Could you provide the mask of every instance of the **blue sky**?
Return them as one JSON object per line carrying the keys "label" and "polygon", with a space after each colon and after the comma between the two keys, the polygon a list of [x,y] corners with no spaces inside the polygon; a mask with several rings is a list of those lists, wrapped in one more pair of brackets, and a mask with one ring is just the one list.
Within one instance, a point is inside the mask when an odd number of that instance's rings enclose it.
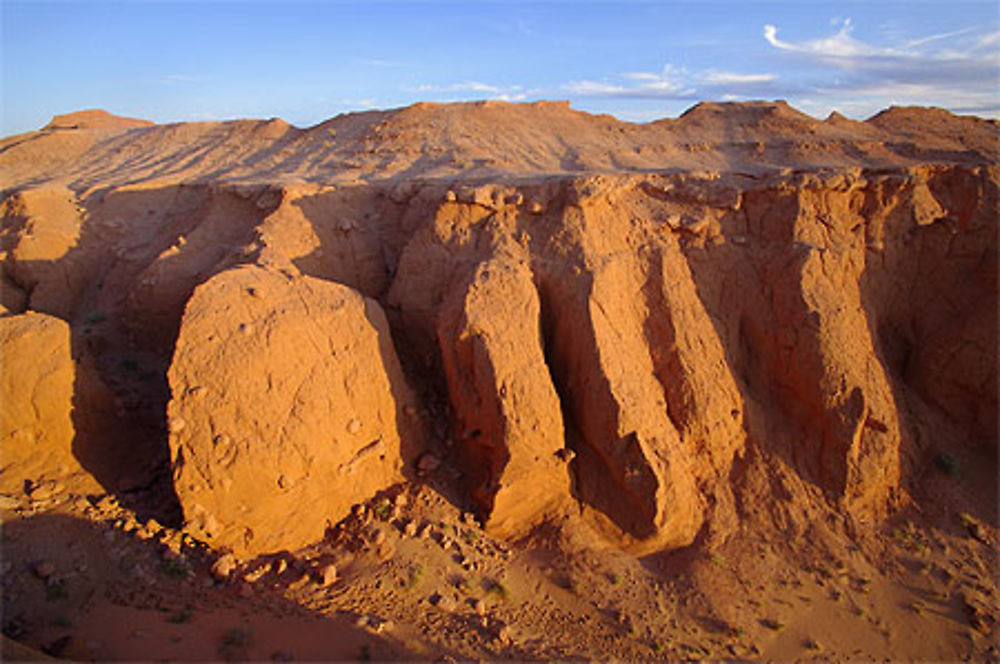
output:
{"label": "blue sky", "polygon": [[824,2],[796,1],[748,2],[705,1],[671,2],[263,2],[34,2],[0,0],[1,133],[7,135],[40,127],[54,114],[95,107],[161,122],[277,116],[304,127],[346,111],[403,106],[418,101],[570,99],[573,107],[638,122],[676,115],[700,100],[783,99],[819,118],[834,110],[861,119],[891,104],[935,105],[966,113],[1000,116],[1000,3],[994,0]]}

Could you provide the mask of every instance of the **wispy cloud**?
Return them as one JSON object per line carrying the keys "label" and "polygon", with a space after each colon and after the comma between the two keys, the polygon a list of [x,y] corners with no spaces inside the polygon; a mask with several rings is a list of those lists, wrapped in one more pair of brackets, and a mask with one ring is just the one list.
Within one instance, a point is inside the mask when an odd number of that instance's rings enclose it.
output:
{"label": "wispy cloud", "polygon": [[430,84],[423,84],[409,90],[435,97],[442,97],[462,96],[471,93],[476,96],[505,101],[520,101],[528,98],[528,92],[520,85],[503,86],[490,84],[477,81],[467,81],[463,82],[442,85]]}
{"label": "wispy cloud", "polygon": [[712,70],[703,76],[703,80],[708,83],[718,85],[732,85],[762,83],[768,83],[777,79],[777,75],[768,73],[756,74],[742,74],[738,73]]}
{"label": "wispy cloud", "polygon": [[748,73],[714,70],[693,71],[668,64],[659,72],[627,72],[620,75],[618,81],[603,81],[585,80],[573,81],[562,86],[563,91],[579,96],[631,99],[690,100],[701,98],[721,98],[727,95],[739,98],[752,92],[747,88],[776,81],[777,75],[770,73]]}
{"label": "wispy cloud", "polygon": [[166,85],[171,86],[191,85],[208,82],[208,77],[201,75],[196,75],[175,73],[173,74],[168,74],[162,77],[161,82]]}
{"label": "wispy cloud", "polygon": [[705,100],[784,99],[818,117],[835,110],[857,117],[865,117],[890,105],[934,105],[960,111],[1000,117],[1000,25],[972,26],[929,34],[908,34],[897,23],[875,26],[876,37],[859,39],[850,18],[840,18],[824,27],[828,34],[801,39],[785,35],[777,24],[765,24],[759,47],[746,61],[755,67],[682,67],[669,62],[658,69],[625,71],[618,74],[580,78],[542,88],[525,85],[499,85],[475,80],[441,84],[425,84],[407,90],[433,100],[447,101],[472,97],[517,101],[529,98],[560,98],[568,96],[584,105],[604,105],[604,100],[615,100],[619,117],[636,119],[661,115],[650,106],[665,108]]}
{"label": "wispy cloud", "polygon": [[906,38],[897,33],[895,43],[878,44],[865,42],[853,36],[853,25],[849,18],[844,20],[835,34],[817,39],[794,41],[779,37],[779,27],[768,24],[763,29],[764,39],[783,56],[792,60],[799,67],[810,68],[812,80],[825,82],[812,84],[802,79],[791,96],[800,95],[816,103],[825,98],[838,108],[846,104],[865,108],[867,113],[890,104],[936,105],[961,110],[975,109],[979,112],[995,114],[1000,106],[1000,32],[974,27]]}
{"label": "wispy cloud", "polygon": [[[877,55],[881,51],[853,38],[851,34],[852,27],[850,17],[843,22],[839,31],[832,36],[799,43],[793,43],[780,40],[777,36],[778,28],[774,25],[769,24],[764,26],[764,37],[772,46],[787,51],[806,54],[819,58],[835,60],[840,59],[848,59],[864,55]],[[889,54],[892,50],[882,50],[882,54]]]}

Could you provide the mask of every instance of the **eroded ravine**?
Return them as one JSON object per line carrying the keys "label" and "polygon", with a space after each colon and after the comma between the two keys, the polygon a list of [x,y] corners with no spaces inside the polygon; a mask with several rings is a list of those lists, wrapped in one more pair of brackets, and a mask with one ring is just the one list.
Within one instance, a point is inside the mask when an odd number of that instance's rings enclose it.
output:
{"label": "eroded ravine", "polygon": [[[926,444],[988,447],[996,443],[996,168],[987,165],[787,173],[764,178],[619,175],[544,178],[519,184],[454,185],[430,181],[349,187],[188,185],[113,189],[79,199],[69,190],[23,190],[4,202],[4,304],[13,315],[28,309],[70,322],[78,383],[73,403],[94,403],[74,424],[103,447],[93,454],[69,454],[111,491],[149,484],[164,473],[167,448],[179,483],[191,458],[204,452],[202,476],[228,457],[214,449],[251,415],[286,401],[299,430],[287,441],[262,429],[243,432],[239,450],[249,466],[274,465],[272,454],[313,459],[316,446],[335,444],[346,459],[375,443],[387,448],[371,461],[388,474],[370,485],[345,482],[332,461],[323,471],[300,469],[298,481],[344,494],[296,523],[296,545],[309,541],[428,448],[463,475],[458,495],[501,532],[518,533],[578,502],[607,521],[607,536],[647,550],[689,544],[713,515],[719,492],[729,492],[733,460],[757,444],[849,512],[879,517],[890,512]],[[287,545],[277,517],[263,518],[279,531],[247,539],[244,512],[212,508],[178,490],[183,516],[215,544],[257,554]],[[346,430],[370,424],[359,408],[387,390],[361,378],[374,362],[397,367],[403,355],[407,402],[390,389],[388,411],[420,421],[401,443],[384,434],[333,436],[324,417]],[[349,317],[320,331],[330,342],[280,333],[300,317],[313,318],[338,297],[368,298],[368,320],[390,322],[377,334],[379,350],[332,350],[364,320]],[[342,376],[283,377],[307,346],[324,353],[343,353]],[[198,407],[189,397],[193,373],[222,377],[216,402]],[[235,475],[225,491],[256,495],[279,479]],[[255,312],[213,294],[238,275]],[[248,381],[267,356],[277,363],[258,394]],[[281,488],[271,501],[277,513],[303,501]],[[270,294],[271,284],[307,293],[289,300]],[[137,466],[124,473],[100,468],[132,458]],[[315,390],[346,390],[342,397],[319,397]],[[187,425],[203,416],[212,420],[208,429]],[[275,331],[228,333],[273,324]],[[14,464],[3,477],[19,480]]]}

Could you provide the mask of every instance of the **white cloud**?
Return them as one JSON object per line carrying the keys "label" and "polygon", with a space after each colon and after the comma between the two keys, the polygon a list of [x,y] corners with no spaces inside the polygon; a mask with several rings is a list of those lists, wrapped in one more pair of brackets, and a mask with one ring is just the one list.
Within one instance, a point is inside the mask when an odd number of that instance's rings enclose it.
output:
{"label": "white cloud", "polygon": [[851,37],[851,18],[846,18],[839,31],[830,37],[804,42],[797,44],[783,41],[777,38],[778,28],[770,24],[764,26],[764,37],[774,47],[788,51],[810,54],[817,57],[826,58],[849,58],[861,55],[873,55],[878,53],[879,51]]}
{"label": "white cloud", "polygon": [[893,104],[935,105],[958,110],[990,113],[1000,105],[1000,32],[986,31],[996,26],[970,27],[928,35],[904,37],[901,32],[892,31],[892,43],[874,44],[853,38],[851,19],[845,19],[835,34],[820,39],[793,41],[780,39],[776,25],[764,25],[763,38],[784,57],[795,60],[798,69],[806,68],[810,73],[798,79],[794,89],[779,93],[793,100],[799,96],[818,106],[824,98],[831,108],[846,104],[872,112]]}
{"label": "white cloud", "polygon": [[503,86],[493,85],[477,81],[468,81],[464,82],[443,85],[427,84],[418,85],[408,91],[421,93],[435,98],[443,96],[450,98],[457,96],[462,96],[462,93],[473,93],[473,96],[485,97],[491,99],[503,101],[520,101],[528,98],[528,94],[521,85]]}
{"label": "white cloud", "polygon": [[773,62],[763,71],[681,67],[668,63],[657,71],[629,71],[610,76],[577,79],[546,88],[496,85],[475,80],[438,85],[422,85],[408,91],[444,101],[472,97],[517,101],[529,98],[548,98],[568,96],[582,100],[618,99],[618,117],[645,117],[654,101],[662,108],[704,100],[784,99],[819,118],[836,109],[854,117],[864,117],[891,105],[935,105],[958,111],[992,115],[1000,115],[1000,26],[993,24],[921,35],[907,34],[898,22],[877,26],[875,41],[857,39],[850,17],[834,22],[831,34],[811,39],[793,39],[781,33],[777,24],[764,25],[761,52],[749,54],[757,64],[769,56]]}
{"label": "white cloud", "polygon": [[691,85],[690,77],[685,69],[668,64],[659,72],[628,72],[620,75],[621,80],[634,82],[629,84],[613,82],[585,80],[572,82],[562,86],[562,90],[578,96],[627,98],[636,99],[689,99],[697,92]]}
{"label": "white cloud", "polygon": [[703,75],[702,79],[707,83],[718,85],[733,85],[759,83],[767,83],[776,80],[776,75],[768,73],[760,74],[741,74],[732,72],[718,71],[712,70]]}
{"label": "white cloud", "polygon": [[583,96],[617,96],[629,93],[629,89],[620,85],[587,80],[574,81],[564,85],[564,89],[572,94]]}

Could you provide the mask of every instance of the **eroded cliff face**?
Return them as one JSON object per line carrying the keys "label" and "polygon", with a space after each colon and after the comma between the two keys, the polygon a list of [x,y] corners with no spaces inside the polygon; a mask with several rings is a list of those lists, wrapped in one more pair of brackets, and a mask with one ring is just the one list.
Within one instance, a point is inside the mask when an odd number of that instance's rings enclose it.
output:
{"label": "eroded cliff face", "polygon": [[246,555],[303,545],[345,516],[352,505],[403,478],[429,473],[498,534],[514,537],[571,510],[582,510],[610,543],[639,551],[664,550],[733,531],[743,521],[770,521],[784,528],[831,508],[861,523],[889,515],[936,453],[969,450],[995,464],[997,436],[997,166],[971,161],[882,168],[788,169],[761,174],[703,172],[568,174],[472,181],[411,178],[344,185],[204,182],[136,185],[86,193],[63,188],[20,188],[4,199],[4,305],[12,322],[43,312],[71,323],[73,357],[100,386],[77,449],[93,449],[95,477],[109,489],[148,487],[171,479],[184,520],[193,534]]}

